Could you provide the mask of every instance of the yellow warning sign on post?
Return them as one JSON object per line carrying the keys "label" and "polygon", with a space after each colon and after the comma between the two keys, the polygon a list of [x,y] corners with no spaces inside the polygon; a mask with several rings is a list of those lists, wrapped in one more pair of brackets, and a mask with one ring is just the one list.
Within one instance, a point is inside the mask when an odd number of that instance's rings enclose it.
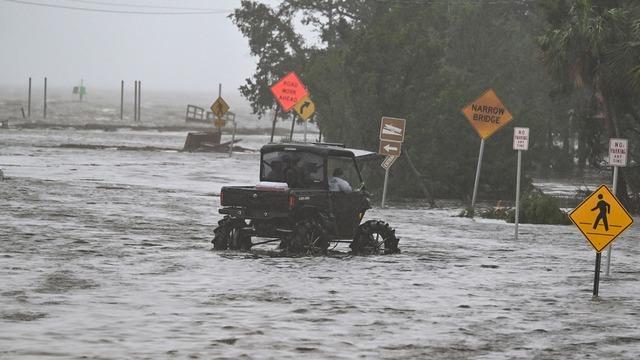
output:
{"label": "yellow warning sign on post", "polygon": [[312,117],[315,112],[315,104],[311,100],[308,95],[307,95],[296,103],[294,106],[295,110],[304,121],[308,120]]}
{"label": "yellow warning sign on post", "polygon": [[219,119],[229,110],[229,106],[224,100],[222,97],[218,97],[216,101],[212,104],[211,109],[211,110]]}
{"label": "yellow warning sign on post", "polygon": [[604,185],[602,185],[571,212],[570,218],[591,244],[597,252],[601,252],[605,248],[633,223],[633,219],[612,192]]}
{"label": "yellow warning sign on post", "polygon": [[481,138],[486,139],[502,127],[511,121],[513,117],[500,100],[492,89],[488,89],[485,93],[462,109],[462,112],[477,132]]}

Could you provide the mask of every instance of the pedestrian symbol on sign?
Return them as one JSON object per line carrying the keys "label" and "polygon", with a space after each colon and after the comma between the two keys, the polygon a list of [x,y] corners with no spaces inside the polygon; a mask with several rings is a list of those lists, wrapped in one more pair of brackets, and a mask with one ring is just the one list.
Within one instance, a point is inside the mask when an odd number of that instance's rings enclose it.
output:
{"label": "pedestrian symbol on sign", "polygon": [[599,210],[598,214],[593,225],[593,230],[597,229],[599,223],[602,219],[605,229],[605,231],[609,232],[609,227],[607,219],[607,214],[609,214],[611,209],[610,204],[603,200],[603,194],[598,194],[599,201],[595,207],[590,210],[592,211]]}
{"label": "pedestrian symbol on sign", "polygon": [[571,212],[570,219],[578,228],[591,244],[597,252],[601,252],[605,248],[612,242],[626,229],[633,223],[633,219],[619,201],[604,184],[602,185]]}

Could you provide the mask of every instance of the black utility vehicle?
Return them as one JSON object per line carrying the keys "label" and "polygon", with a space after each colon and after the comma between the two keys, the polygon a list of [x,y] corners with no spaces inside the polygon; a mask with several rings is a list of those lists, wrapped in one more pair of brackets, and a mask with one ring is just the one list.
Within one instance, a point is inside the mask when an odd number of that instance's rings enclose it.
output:
{"label": "black utility vehicle", "polygon": [[[331,243],[348,242],[354,254],[386,254],[399,252],[395,231],[385,222],[372,220],[361,223],[365,213],[371,206],[356,160],[359,156],[376,156],[372,152],[350,149],[338,144],[285,143],[264,145],[261,150],[260,182],[255,186],[230,186],[222,188],[220,196],[221,207],[218,211],[225,216],[214,231],[213,245],[215,249],[249,250],[253,245],[271,242],[280,241],[280,248],[285,252],[295,254],[321,254],[327,251]],[[252,242],[252,237],[269,238],[259,242]]]}

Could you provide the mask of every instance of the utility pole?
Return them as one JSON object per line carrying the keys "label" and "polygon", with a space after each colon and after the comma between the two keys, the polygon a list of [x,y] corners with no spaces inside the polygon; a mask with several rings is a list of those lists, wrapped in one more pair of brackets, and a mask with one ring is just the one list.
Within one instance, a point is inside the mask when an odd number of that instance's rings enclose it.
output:
{"label": "utility pole", "polygon": [[31,111],[31,103],[32,95],[31,97],[32,91],[32,79],[33,78],[29,77],[28,90],[28,103],[27,116],[30,121]]}
{"label": "utility pole", "polygon": [[46,119],[47,113],[47,77],[45,77],[44,80],[44,101],[43,114],[43,118]]}
{"label": "utility pole", "polygon": [[138,81],[134,81],[134,122],[137,122],[137,115],[138,103],[137,105],[138,97]]}
{"label": "utility pole", "polygon": [[120,110],[120,120],[123,120],[123,115],[124,97],[124,80],[121,81],[121,85]]}
{"label": "utility pole", "polygon": [[141,120],[141,81],[138,81],[138,99],[137,104],[138,106],[137,111],[137,121],[140,122]]}

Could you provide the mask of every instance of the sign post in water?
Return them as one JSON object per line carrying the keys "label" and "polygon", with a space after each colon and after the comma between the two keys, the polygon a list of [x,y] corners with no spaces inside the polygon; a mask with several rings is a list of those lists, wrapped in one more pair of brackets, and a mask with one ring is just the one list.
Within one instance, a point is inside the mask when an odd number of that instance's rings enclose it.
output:
{"label": "sign post in water", "polygon": [[520,193],[521,173],[521,169],[522,151],[527,151],[529,143],[529,128],[515,127],[514,130],[513,145],[513,149],[518,151],[517,156],[517,167],[516,188],[515,211],[515,240],[518,240],[519,210],[520,204]]}
{"label": "sign post in water", "polygon": [[[627,139],[611,138],[609,144],[609,165],[613,167],[613,182],[612,191],[615,196],[617,193],[618,171],[618,167],[625,167],[627,164],[627,157],[628,143]],[[608,246],[607,253],[607,259],[605,269],[605,276],[610,276],[610,268],[612,253],[612,249],[613,245],[612,244]]]}
{"label": "sign post in water", "polygon": [[381,121],[380,132],[379,137],[380,141],[379,148],[379,154],[387,156],[381,165],[385,170],[385,175],[381,205],[384,209],[387,192],[387,187],[390,167],[401,154],[401,147],[404,140],[405,134],[406,120],[397,118],[387,117],[383,117]]}
{"label": "sign post in water", "polygon": [[484,150],[485,140],[502,127],[512,120],[513,117],[492,89],[489,89],[477,99],[470,103],[461,110],[470,123],[481,137],[481,141],[475,178],[471,206],[471,215],[473,216],[475,205],[483,155]]}

